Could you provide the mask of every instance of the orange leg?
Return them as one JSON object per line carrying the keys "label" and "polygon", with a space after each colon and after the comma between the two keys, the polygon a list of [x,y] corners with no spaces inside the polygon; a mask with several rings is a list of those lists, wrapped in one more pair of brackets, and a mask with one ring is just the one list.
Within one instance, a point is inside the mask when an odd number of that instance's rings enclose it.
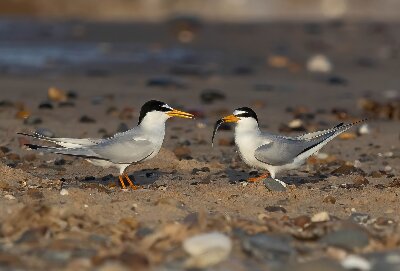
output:
{"label": "orange leg", "polygon": [[136,190],[140,188],[139,186],[135,185],[134,184],[126,173],[124,173],[124,175],[132,189],[135,190]]}
{"label": "orange leg", "polygon": [[121,175],[119,175],[119,180],[121,184],[122,188],[122,189],[126,189],[126,187],[123,179]]}
{"label": "orange leg", "polygon": [[248,178],[247,181],[250,182],[257,182],[262,180],[270,176],[269,173],[265,173],[258,177]]}

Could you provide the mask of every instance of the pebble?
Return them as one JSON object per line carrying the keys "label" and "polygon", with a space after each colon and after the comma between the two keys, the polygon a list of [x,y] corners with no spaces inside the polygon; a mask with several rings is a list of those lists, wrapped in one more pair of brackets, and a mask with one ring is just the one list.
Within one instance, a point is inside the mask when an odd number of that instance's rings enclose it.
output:
{"label": "pebble", "polygon": [[13,195],[7,194],[3,197],[9,200],[15,200],[16,199]]}
{"label": "pebble", "polygon": [[332,175],[348,175],[354,173],[365,173],[362,170],[351,165],[345,164],[343,164],[343,165],[336,169],[331,172]]}
{"label": "pebble", "polygon": [[317,54],[308,59],[306,66],[308,71],[315,73],[328,73],[332,71],[333,67],[332,63],[330,61],[326,56],[321,54]]}
{"label": "pebble", "polygon": [[349,132],[345,132],[341,134],[337,137],[343,140],[349,140],[357,138],[357,135],[355,133]]}
{"label": "pebble", "polygon": [[359,187],[368,185],[369,183],[368,179],[362,176],[358,176],[360,175],[353,177],[353,183],[355,187]]}
{"label": "pebble", "polygon": [[200,96],[201,101],[205,104],[212,104],[214,101],[223,100],[227,97],[225,95],[222,91],[215,89],[206,89],[208,90],[203,90]]}
{"label": "pebble", "polygon": [[96,120],[85,115],[80,118],[79,122],[84,123],[95,123],[96,121]]}
{"label": "pebble", "polygon": [[69,194],[68,190],[63,188],[63,189],[60,190],[60,195],[65,196]]}
{"label": "pebble", "polygon": [[343,86],[348,84],[348,80],[340,76],[333,75],[333,76],[328,77],[327,82],[328,84],[333,85],[341,85]]}
{"label": "pebble", "polygon": [[176,147],[173,151],[176,156],[179,160],[184,159],[191,159],[191,155],[190,157],[191,152],[190,148],[185,146],[178,146],[180,147]]}
{"label": "pebble", "polygon": [[330,220],[330,217],[328,213],[324,211],[319,213],[318,213],[312,216],[311,221],[314,222],[325,222]]}
{"label": "pebble", "polygon": [[265,210],[269,212],[278,212],[287,213],[287,211],[284,207],[280,206],[268,206],[264,208],[266,209]]}
{"label": "pebble", "polygon": [[345,271],[347,270],[338,263],[332,260],[325,258],[321,259],[320,259],[303,263],[288,263],[285,267],[278,269],[281,271],[334,271]]}
{"label": "pebble", "polygon": [[365,224],[369,221],[370,217],[370,215],[368,214],[354,212],[354,213],[351,214],[349,220],[350,220],[358,224]]}
{"label": "pebble", "polygon": [[367,271],[371,270],[371,266],[372,267],[370,262],[364,258],[356,255],[348,255],[343,261],[342,259],[341,265],[345,268],[351,270]]}
{"label": "pebble", "polygon": [[366,135],[371,133],[371,130],[368,124],[365,123],[363,124],[359,127],[357,131],[359,135]]}
{"label": "pebble", "polygon": [[263,180],[263,182],[266,188],[271,191],[286,191],[286,187],[285,187],[280,183],[271,178],[267,178]]}
{"label": "pebble", "polygon": [[43,102],[39,104],[38,108],[41,109],[52,109],[54,108],[52,104],[49,102]]}
{"label": "pebble", "polygon": [[179,78],[166,76],[162,76],[158,77],[155,77],[148,79],[147,84],[147,86],[155,87],[172,88],[185,88],[186,86],[185,82]]}
{"label": "pebble", "polygon": [[226,259],[229,255],[232,249],[232,242],[229,237],[221,233],[217,232],[210,232],[212,233],[207,233],[196,235],[192,237],[188,238],[183,241],[183,248],[191,257],[186,263],[187,267],[198,268],[203,268],[211,266],[217,264]]}
{"label": "pebble", "polygon": [[302,216],[299,216],[295,218],[294,217],[293,224],[299,227],[303,228],[310,224],[311,222],[311,218],[309,216],[305,215],[300,215]]}
{"label": "pebble", "polygon": [[62,90],[58,88],[54,87],[50,87],[48,90],[48,97],[51,101],[60,102],[65,101],[67,100],[67,96],[65,92]]}
{"label": "pebble", "polygon": [[244,237],[243,242],[243,248],[254,257],[261,260],[271,260],[282,261],[286,260],[295,254],[295,250],[290,246],[292,239],[290,236],[282,235],[274,235],[259,233],[248,237]]}
{"label": "pebble", "polygon": [[328,203],[335,204],[336,202],[336,198],[330,195],[329,195],[325,197],[323,201],[324,203]]}
{"label": "pebble", "polygon": [[344,228],[334,232],[329,233],[320,240],[327,245],[343,248],[348,250],[352,250],[356,248],[361,248],[367,246],[369,243],[369,238],[368,233],[363,230],[364,229],[353,227],[355,228]]}

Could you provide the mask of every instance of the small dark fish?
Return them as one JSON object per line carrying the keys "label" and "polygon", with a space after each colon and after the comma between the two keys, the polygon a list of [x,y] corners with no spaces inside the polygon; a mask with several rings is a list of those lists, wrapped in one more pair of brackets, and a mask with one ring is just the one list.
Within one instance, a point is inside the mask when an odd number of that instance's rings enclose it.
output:
{"label": "small dark fish", "polygon": [[219,119],[216,123],[214,127],[212,138],[212,146],[213,148],[214,140],[215,136],[218,129],[224,121],[221,119]]}

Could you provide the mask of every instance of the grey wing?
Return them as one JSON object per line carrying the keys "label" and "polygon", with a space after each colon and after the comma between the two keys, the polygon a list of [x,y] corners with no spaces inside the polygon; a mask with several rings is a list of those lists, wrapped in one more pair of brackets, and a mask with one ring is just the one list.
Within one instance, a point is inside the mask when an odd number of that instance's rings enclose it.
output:
{"label": "grey wing", "polygon": [[255,158],[260,161],[270,165],[276,166],[283,165],[290,163],[299,155],[306,150],[315,144],[315,143],[308,141],[286,138],[278,138],[278,136],[275,140],[263,145],[256,149],[255,154]]}
{"label": "grey wing", "polygon": [[116,163],[137,163],[149,157],[155,150],[153,145],[150,141],[143,139],[132,139],[134,138],[127,139],[124,137],[117,137],[93,146],[89,148],[102,158],[110,161]]}

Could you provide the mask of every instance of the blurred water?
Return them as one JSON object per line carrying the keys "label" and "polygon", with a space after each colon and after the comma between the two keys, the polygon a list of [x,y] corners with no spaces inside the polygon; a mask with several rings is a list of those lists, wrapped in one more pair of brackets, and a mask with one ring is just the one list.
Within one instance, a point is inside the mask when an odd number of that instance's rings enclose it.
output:
{"label": "blurred water", "polygon": [[129,44],[117,45],[112,45],[108,43],[84,42],[41,43],[35,42],[0,42],[0,66],[9,70],[15,71],[40,70],[48,68],[71,68],[88,65],[92,66],[103,67],[111,65],[122,65],[131,64],[135,65],[146,64],[165,64],[179,62],[183,62],[187,59],[193,58],[194,53],[187,49],[176,47],[166,48],[162,50],[153,50],[144,45]]}

